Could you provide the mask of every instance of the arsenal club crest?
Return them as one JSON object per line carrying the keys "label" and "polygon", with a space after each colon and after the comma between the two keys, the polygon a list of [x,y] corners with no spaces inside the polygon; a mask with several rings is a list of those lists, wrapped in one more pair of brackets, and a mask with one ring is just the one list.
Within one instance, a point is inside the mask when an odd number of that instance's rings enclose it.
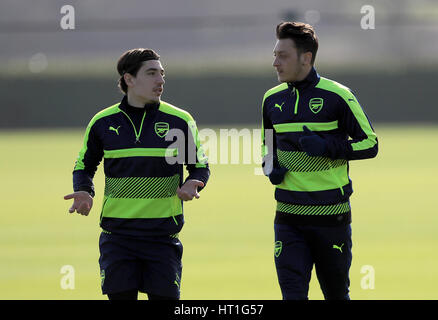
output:
{"label": "arsenal club crest", "polygon": [[311,98],[309,102],[309,107],[311,111],[315,114],[316,114],[321,111],[321,110],[323,107],[323,99],[321,98]]}
{"label": "arsenal club crest", "polygon": [[155,131],[156,134],[161,138],[162,138],[168,133],[169,129],[169,123],[163,122],[157,122],[154,127]]}

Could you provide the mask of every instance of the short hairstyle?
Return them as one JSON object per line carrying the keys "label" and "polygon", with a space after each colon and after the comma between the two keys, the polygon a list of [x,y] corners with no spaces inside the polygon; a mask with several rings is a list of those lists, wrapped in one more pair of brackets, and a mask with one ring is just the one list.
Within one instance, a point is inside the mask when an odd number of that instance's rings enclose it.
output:
{"label": "short hairstyle", "polygon": [[156,52],[151,49],[138,48],[129,50],[122,54],[118,61],[117,66],[117,70],[120,76],[118,86],[123,93],[127,94],[128,87],[125,81],[123,76],[126,72],[136,77],[138,71],[141,67],[144,61],[153,60],[159,60],[160,56]]}
{"label": "short hairstyle", "polygon": [[312,57],[311,63],[313,66],[318,48],[318,39],[314,30],[312,26],[308,24],[300,22],[283,22],[278,24],[276,28],[276,33],[277,39],[289,39],[293,40],[298,50],[299,54],[306,52],[312,52]]}

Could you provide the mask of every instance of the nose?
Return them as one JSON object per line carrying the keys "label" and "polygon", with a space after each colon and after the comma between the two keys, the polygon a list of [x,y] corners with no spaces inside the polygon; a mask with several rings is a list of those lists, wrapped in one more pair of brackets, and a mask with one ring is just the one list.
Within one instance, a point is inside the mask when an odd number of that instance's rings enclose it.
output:
{"label": "nose", "polygon": [[272,64],[274,68],[275,67],[278,67],[280,65],[277,57],[275,57]]}
{"label": "nose", "polygon": [[157,82],[159,85],[163,85],[165,82],[163,75],[160,75],[157,81]]}

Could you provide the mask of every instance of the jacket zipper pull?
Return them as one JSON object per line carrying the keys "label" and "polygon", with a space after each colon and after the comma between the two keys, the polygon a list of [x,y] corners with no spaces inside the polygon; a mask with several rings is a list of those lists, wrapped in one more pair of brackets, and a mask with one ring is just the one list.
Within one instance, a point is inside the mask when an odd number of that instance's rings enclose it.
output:
{"label": "jacket zipper pull", "polygon": [[142,131],[143,125],[145,118],[146,114],[146,110],[145,110],[142,118],[140,127],[138,133],[136,132],[135,127],[133,124],[134,128],[136,137],[135,144],[137,144],[137,145],[141,143],[140,138]]}
{"label": "jacket zipper pull", "polygon": [[293,88],[293,92],[291,93],[296,94],[296,98],[294,110],[294,111],[295,116],[298,112],[299,95],[299,93],[298,88],[297,90],[294,86]]}
{"label": "jacket zipper pull", "polygon": [[129,116],[125,111],[121,110],[125,115],[131,123],[134,130],[134,132],[136,139],[134,142],[135,144],[139,144],[141,143],[140,138],[139,140],[142,131],[144,120],[146,115],[146,111],[144,111],[143,117],[141,121],[141,126],[140,124],[139,132],[137,132],[137,131],[134,124]]}

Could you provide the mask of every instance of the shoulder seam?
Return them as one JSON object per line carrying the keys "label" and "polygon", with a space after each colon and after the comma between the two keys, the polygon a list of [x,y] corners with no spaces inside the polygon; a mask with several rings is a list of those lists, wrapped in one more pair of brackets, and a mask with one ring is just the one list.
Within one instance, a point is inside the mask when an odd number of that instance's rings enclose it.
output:
{"label": "shoulder seam", "polygon": [[[317,88],[331,92],[335,93],[336,94],[346,101],[349,99],[345,97],[348,96],[354,96],[350,88],[349,88],[344,85],[332,80],[322,77],[321,76],[320,80],[316,86],[316,88]],[[321,81],[326,82],[327,82],[333,87],[329,88],[325,87],[321,87]]]}
{"label": "shoulder seam", "polygon": [[[287,89],[287,85],[286,83],[282,83],[266,91],[264,95],[264,100],[268,97],[276,93],[284,90]],[[283,87],[285,88],[282,88]]]}
{"label": "shoulder seam", "polygon": [[117,103],[98,112],[91,120],[89,126],[91,126],[97,121],[107,116],[117,113],[121,111],[117,108],[120,104],[121,103]]}
{"label": "shoulder seam", "polygon": [[[286,83],[282,83],[266,91],[263,97],[262,104],[262,111],[264,108],[265,100],[269,97],[277,93],[287,89],[287,85]],[[282,88],[283,87],[285,88]]]}
{"label": "shoulder seam", "polygon": [[[164,101],[161,101],[159,109],[159,111],[161,111],[167,114],[169,114],[180,118],[186,121],[186,122],[193,121],[195,121],[194,120],[191,114],[187,111],[177,107],[171,104]],[[170,110],[165,110],[167,108],[171,110],[175,112],[167,112]],[[161,108],[163,105],[164,109],[164,110]]]}

